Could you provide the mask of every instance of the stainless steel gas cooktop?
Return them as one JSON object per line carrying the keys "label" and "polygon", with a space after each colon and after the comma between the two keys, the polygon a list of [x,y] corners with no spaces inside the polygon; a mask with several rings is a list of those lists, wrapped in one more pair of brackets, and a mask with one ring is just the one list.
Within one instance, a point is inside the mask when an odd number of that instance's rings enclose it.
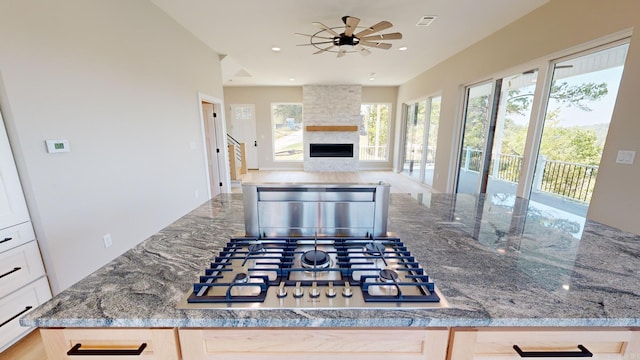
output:
{"label": "stainless steel gas cooktop", "polygon": [[282,309],[387,308],[440,308],[449,306],[421,266],[397,236],[387,233],[387,221],[389,194],[389,184],[378,183],[374,184],[243,184],[245,233],[230,240],[204,272],[179,304],[177,308]]}
{"label": "stainless steel gas cooktop", "polygon": [[225,248],[215,259],[179,305],[180,309],[203,308],[263,309],[304,308],[322,309],[337,308],[437,308],[448,307],[447,303],[424,271],[399,239],[394,237],[380,238],[327,237],[321,238],[276,238],[262,239],[246,237],[231,238]]}

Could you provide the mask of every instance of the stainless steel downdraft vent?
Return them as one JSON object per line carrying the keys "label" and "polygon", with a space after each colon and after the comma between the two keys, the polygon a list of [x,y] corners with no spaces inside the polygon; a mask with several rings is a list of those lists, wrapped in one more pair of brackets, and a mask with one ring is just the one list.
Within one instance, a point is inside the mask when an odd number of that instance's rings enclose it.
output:
{"label": "stainless steel downdraft vent", "polygon": [[436,16],[430,15],[426,15],[428,16],[423,16],[418,22],[416,25],[416,26],[420,26],[425,27],[430,25],[436,18]]}

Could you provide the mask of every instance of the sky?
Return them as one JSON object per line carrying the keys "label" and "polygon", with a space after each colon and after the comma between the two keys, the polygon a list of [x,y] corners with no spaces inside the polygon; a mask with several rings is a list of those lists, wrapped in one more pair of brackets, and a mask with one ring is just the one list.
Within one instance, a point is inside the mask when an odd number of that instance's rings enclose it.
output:
{"label": "sky", "polygon": [[[561,82],[566,82],[570,85],[578,85],[591,82],[598,83],[606,82],[608,91],[607,95],[598,101],[590,103],[586,103],[593,111],[584,111],[576,107],[572,107],[562,106],[559,116],[560,121],[559,125],[568,127],[571,126],[590,125],[610,122],[622,74],[623,67],[617,67],[584,74],[562,79]],[[549,109],[557,108],[559,106],[552,98],[549,103]]]}

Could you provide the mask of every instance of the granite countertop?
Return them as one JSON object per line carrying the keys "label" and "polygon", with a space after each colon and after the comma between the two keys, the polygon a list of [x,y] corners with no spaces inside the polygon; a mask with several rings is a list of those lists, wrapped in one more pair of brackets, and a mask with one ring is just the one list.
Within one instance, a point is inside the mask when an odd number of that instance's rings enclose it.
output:
{"label": "granite countertop", "polygon": [[244,230],[241,194],[226,194],[209,201],[47,302],[20,320],[22,325],[45,327],[416,327],[495,326],[640,326],[640,236],[624,232],[509,195],[498,194],[483,196],[440,194],[391,194],[388,230],[397,234],[429,274],[451,305],[445,309],[395,310],[177,310],[176,306],[228,239]]}

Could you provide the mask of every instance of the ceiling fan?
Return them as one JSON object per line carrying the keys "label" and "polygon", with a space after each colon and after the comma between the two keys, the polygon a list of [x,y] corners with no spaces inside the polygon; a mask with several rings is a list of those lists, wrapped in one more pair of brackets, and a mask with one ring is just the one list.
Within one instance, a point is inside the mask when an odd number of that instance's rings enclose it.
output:
{"label": "ceiling fan", "polygon": [[364,56],[369,55],[371,51],[364,47],[370,47],[388,50],[392,45],[382,41],[391,40],[402,39],[402,34],[398,32],[383,34],[375,34],[381,31],[392,27],[393,25],[387,21],[382,21],[370,27],[358,27],[360,19],[350,16],[343,16],[342,20],[344,24],[344,32],[338,33],[336,29],[342,30],[342,26],[336,27],[329,27],[319,22],[311,23],[322,30],[311,35],[298,33],[295,34],[309,37],[309,43],[297,45],[300,46],[313,46],[319,50],[312,54],[319,54],[325,52],[332,52],[337,53],[337,57],[345,56],[349,52],[358,52]]}

